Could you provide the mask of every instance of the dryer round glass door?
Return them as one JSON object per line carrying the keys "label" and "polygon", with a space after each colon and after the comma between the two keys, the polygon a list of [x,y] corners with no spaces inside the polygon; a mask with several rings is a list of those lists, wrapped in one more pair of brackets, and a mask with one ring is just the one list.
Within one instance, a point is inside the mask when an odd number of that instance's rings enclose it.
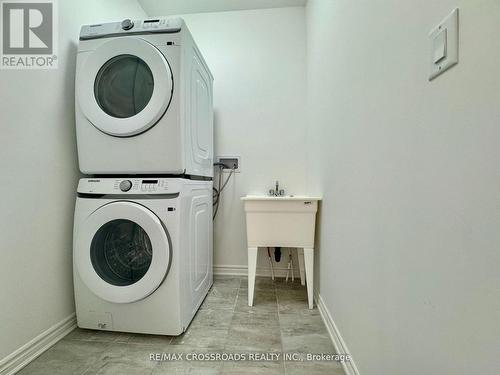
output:
{"label": "dryer round glass door", "polygon": [[100,108],[109,115],[116,118],[128,118],[136,115],[142,111],[148,104],[152,96],[154,88],[154,81],[152,73],[147,64],[141,59],[132,55],[120,55],[111,59],[104,64],[99,71],[95,80],[94,87],[94,96]]}
{"label": "dryer round glass door", "polygon": [[76,268],[86,286],[95,294],[105,300],[117,303],[129,303],[145,298],[156,290],[167,275],[171,257],[169,237],[166,229],[160,220],[153,212],[141,205],[130,202],[119,201],[105,205],[94,212],[87,218],[78,230],[74,258]]}
{"label": "dryer round glass door", "polygon": [[86,118],[99,130],[112,136],[125,137],[133,136],[146,131],[156,124],[168,108],[172,97],[173,86],[172,73],[165,57],[155,46],[139,38],[129,37],[122,37],[107,41],[93,51],[80,53],[89,54],[78,70],[76,83],[77,102]]}

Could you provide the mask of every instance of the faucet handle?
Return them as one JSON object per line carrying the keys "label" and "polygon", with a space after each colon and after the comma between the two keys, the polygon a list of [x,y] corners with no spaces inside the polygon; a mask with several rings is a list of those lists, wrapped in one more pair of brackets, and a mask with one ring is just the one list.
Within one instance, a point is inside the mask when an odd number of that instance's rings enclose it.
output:
{"label": "faucet handle", "polygon": [[274,190],[272,189],[270,189],[269,192],[269,196],[274,196],[275,194]]}
{"label": "faucet handle", "polygon": [[285,191],[286,190],[283,189],[279,190],[279,196],[285,196]]}

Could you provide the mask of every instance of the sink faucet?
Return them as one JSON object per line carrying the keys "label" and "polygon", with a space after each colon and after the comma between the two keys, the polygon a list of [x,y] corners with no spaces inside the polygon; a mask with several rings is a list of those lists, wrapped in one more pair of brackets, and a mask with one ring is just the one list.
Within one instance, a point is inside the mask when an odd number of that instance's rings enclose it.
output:
{"label": "sink faucet", "polygon": [[286,195],[285,194],[285,190],[283,189],[280,190],[279,187],[279,181],[277,180],[275,185],[275,189],[274,190],[272,189],[269,190],[269,195],[271,196],[275,196],[277,197]]}

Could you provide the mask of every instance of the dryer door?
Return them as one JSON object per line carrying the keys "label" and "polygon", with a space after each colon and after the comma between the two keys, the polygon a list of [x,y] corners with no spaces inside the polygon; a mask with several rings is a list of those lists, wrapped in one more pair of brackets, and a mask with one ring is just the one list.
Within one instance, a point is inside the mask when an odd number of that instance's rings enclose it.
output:
{"label": "dryer door", "polygon": [[107,204],[90,214],[79,229],[75,245],[74,260],[77,270],[83,281],[92,292],[104,300],[116,303],[129,303],[145,298],[158,288],[168,273],[171,257],[171,249],[168,233],[160,220],[153,212],[141,205],[126,201],[118,201]]}
{"label": "dryer door", "polygon": [[78,71],[78,75],[76,84],[77,102],[85,116],[96,128],[109,135],[121,137],[126,137],[139,134],[154,126],[166,111],[171,101],[173,86],[172,74],[168,63],[164,56],[156,47],[142,39],[133,37],[120,37],[106,42],[91,52]]}

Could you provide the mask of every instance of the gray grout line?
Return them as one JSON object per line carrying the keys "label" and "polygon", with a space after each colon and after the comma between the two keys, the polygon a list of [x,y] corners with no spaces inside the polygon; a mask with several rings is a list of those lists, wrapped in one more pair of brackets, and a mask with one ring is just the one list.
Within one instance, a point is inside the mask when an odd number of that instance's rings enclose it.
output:
{"label": "gray grout line", "polygon": [[[283,338],[283,334],[281,318],[280,309],[280,305],[277,290],[276,291],[277,305],[278,315],[278,319],[280,330],[280,337],[282,349],[282,354],[284,357]],[[288,374],[287,373],[286,366],[284,358],[283,359],[282,363],[283,365],[283,371],[284,375]]]}
{"label": "gray grout line", "polygon": [[[240,277],[240,281],[238,285],[238,290],[236,296],[235,301],[233,304],[231,319],[227,329],[226,336],[224,344],[224,351],[227,350],[227,346],[230,330],[233,322],[237,304],[240,297],[241,285],[242,280]],[[225,362],[222,362],[222,363],[219,370],[221,374],[222,373],[225,366]]]}
{"label": "gray grout line", "polygon": [[276,301],[277,314],[278,318],[278,322],[280,333],[280,342],[281,348],[282,362],[283,374],[286,375],[286,369],[284,357],[283,338],[281,326],[279,301],[277,288],[276,277],[273,283]]}
{"label": "gray grout line", "polygon": [[110,342],[105,342],[106,346],[103,351],[99,355],[95,357],[95,360],[90,363],[89,364],[85,369],[84,368],[80,374],[80,375],[84,375],[87,374],[91,367],[100,360],[109,348],[114,343]]}

